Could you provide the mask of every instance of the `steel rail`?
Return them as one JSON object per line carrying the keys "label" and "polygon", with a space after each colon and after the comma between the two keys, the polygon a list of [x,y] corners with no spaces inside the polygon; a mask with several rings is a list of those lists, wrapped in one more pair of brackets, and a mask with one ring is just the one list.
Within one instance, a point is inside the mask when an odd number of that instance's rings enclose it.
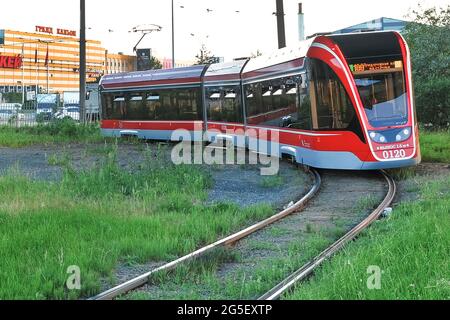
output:
{"label": "steel rail", "polygon": [[350,241],[354,239],[374,222],[379,219],[383,213],[392,203],[396,194],[397,188],[394,180],[385,171],[380,171],[388,183],[389,190],[383,201],[366,219],[333,244],[320,254],[297,271],[292,274],[287,278],[275,287],[258,299],[259,300],[263,300],[270,301],[279,299],[282,295],[290,290],[298,283],[312,274],[315,269],[345,246]]}
{"label": "steel rail", "polygon": [[230,246],[256,232],[268,226],[285,218],[290,215],[303,209],[308,202],[317,194],[321,186],[321,178],[319,174],[316,170],[312,169],[310,171],[314,178],[314,184],[311,190],[300,200],[292,206],[273,216],[241,231],[191,253],[142,275],[117,286],[89,299],[90,300],[111,300],[119,296],[136,289],[148,283],[151,276],[159,272],[172,270],[181,264],[206,255],[207,254],[220,247]]}

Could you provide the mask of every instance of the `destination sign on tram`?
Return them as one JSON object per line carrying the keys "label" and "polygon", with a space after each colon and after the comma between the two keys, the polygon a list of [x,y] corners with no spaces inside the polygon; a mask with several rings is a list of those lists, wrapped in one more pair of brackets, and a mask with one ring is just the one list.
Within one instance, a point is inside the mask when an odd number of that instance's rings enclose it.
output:
{"label": "destination sign on tram", "polygon": [[401,61],[391,61],[389,62],[371,63],[367,63],[353,64],[349,65],[350,68],[353,73],[357,73],[375,71],[381,71],[386,70],[399,69],[403,68],[403,62]]}

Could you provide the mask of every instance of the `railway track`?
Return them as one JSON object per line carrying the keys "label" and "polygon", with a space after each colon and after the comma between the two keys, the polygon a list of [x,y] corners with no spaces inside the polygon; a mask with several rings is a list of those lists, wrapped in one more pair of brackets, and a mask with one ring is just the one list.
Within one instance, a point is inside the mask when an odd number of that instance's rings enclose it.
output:
{"label": "railway track", "polygon": [[317,256],[276,286],[271,290],[259,298],[258,300],[264,300],[268,301],[272,300],[276,300],[293,288],[297,284],[312,274],[315,269],[345,246],[349,242],[356,238],[359,234],[370,226],[374,222],[379,219],[383,213],[391,204],[396,194],[396,185],[394,180],[386,173],[383,170],[381,173],[387,181],[389,190],[386,196],[380,205],[365,219],[359,224]]}
{"label": "railway track", "polygon": [[247,228],[216,242],[164,265],[149,272],[139,276],[89,299],[90,300],[111,300],[138,288],[142,287],[150,281],[151,277],[160,272],[173,270],[178,266],[184,263],[192,261],[198,258],[202,257],[216,249],[222,247],[231,246],[235,244],[239,241],[259,231],[276,222],[278,222],[290,215],[303,209],[308,202],[317,194],[321,186],[322,181],[319,173],[315,170],[311,168],[310,172],[314,179],[314,184],[308,193],[296,203],[277,214],[267,219]]}

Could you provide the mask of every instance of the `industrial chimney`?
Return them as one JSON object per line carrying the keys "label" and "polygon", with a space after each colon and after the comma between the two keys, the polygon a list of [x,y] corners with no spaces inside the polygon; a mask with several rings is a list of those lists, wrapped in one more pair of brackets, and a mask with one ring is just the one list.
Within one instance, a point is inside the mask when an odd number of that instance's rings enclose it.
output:
{"label": "industrial chimney", "polygon": [[286,42],[285,21],[284,5],[283,1],[285,0],[276,0],[276,12],[275,14],[277,17],[278,41],[279,49],[286,47]]}
{"label": "industrial chimney", "polygon": [[304,18],[303,7],[302,3],[299,3],[298,23],[299,36],[299,40],[301,41],[305,40],[305,23]]}

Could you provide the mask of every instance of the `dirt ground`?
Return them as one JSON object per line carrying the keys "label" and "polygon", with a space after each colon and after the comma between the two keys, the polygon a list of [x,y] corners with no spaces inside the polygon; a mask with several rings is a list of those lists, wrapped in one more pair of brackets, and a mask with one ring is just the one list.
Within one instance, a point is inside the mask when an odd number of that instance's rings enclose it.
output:
{"label": "dirt ground", "polygon": [[[277,179],[260,176],[260,165],[243,165],[203,166],[204,170],[210,174],[214,182],[208,194],[208,202],[233,202],[243,207],[264,203],[280,208],[299,198],[305,192],[311,177],[287,162],[280,162],[280,170]],[[4,174],[13,168],[17,168],[24,174],[34,179],[49,181],[56,181],[62,177],[63,169],[61,165],[54,164],[55,160],[67,159],[76,170],[82,170],[100,164],[111,147],[100,144],[70,144],[63,146],[36,146],[18,149],[10,148],[0,148],[0,174]],[[118,145],[117,158],[119,165],[125,170],[134,171],[146,158],[145,153],[149,150],[156,156],[163,157],[165,161],[170,162],[171,145],[146,144],[122,143]]]}

